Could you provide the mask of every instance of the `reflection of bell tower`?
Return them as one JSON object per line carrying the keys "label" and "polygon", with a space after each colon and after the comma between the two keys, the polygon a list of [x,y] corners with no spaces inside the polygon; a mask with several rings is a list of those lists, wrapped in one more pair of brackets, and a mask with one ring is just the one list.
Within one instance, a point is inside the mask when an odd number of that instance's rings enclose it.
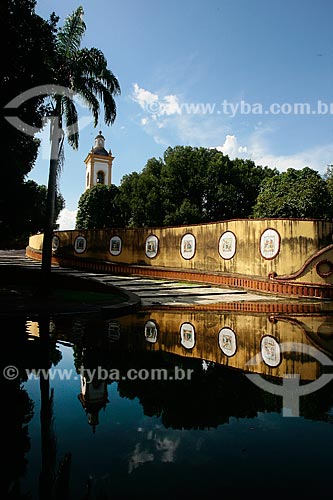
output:
{"label": "reflection of bell tower", "polygon": [[96,425],[100,424],[99,423],[99,411],[103,408],[104,410],[108,402],[107,384],[105,380],[100,381],[98,380],[94,380],[88,383],[85,377],[81,375],[81,392],[78,397],[88,417],[88,422],[93,428],[93,432],[95,432]]}
{"label": "reflection of bell tower", "polygon": [[89,189],[97,184],[111,185],[112,177],[112,163],[114,159],[110,149],[108,153],[104,147],[105,139],[100,130],[99,133],[95,138],[95,142],[94,146],[89,153],[84,161],[86,165],[86,178],[85,189]]}

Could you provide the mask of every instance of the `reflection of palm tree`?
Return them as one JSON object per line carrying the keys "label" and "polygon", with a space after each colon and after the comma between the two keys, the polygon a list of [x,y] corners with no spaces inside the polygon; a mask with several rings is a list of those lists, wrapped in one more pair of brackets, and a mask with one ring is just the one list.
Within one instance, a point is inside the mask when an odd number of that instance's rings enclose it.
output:
{"label": "reflection of palm tree", "polygon": [[53,424],[53,389],[50,393],[50,385],[48,376],[40,376],[40,384],[41,406],[40,414],[41,436],[41,446],[42,464],[39,485],[39,496],[41,500],[47,498],[52,499],[54,498],[53,489],[55,481],[56,441]]}
{"label": "reflection of palm tree", "polygon": [[44,370],[40,375],[40,394],[41,404],[40,415],[41,437],[41,454],[42,460],[41,471],[39,479],[39,496],[40,500],[65,500],[69,498],[69,487],[71,456],[69,453],[65,455],[60,464],[58,472],[56,470],[56,461],[57,443],[54,428],[53,403],[54,399],[54,390],[50,388],[49,370],[52,364],[50,360],[51,352],[50,347],[49,324],[50,320],[47,316],[39,321],[39,326],[41,349],[41,365]]}
{"label": "reflection of palm tree", "polygon": [[70,480],[71,462],[71,453],[66,453],[63,458],[59,466],[55,486],[55,496],[56,500],[67,500],[70,498],[69,493]]}
{"label": "reflection of palm tree", "polygon": [[41,349],[41,364],[44,374],[40,373],[40,396],[41,404],[40,415],[41,437],[41,471],[39,481],[39,494],[40,500],[48,498],[54,499],[53,489],[55,478],[56,448],[56,439],[53,426],[54,422],[53,415],[53,388],[51,391],[48,371],[51,366],[50,359],[50,347],[49,324],[49,317],[39,319],[39,330]]}

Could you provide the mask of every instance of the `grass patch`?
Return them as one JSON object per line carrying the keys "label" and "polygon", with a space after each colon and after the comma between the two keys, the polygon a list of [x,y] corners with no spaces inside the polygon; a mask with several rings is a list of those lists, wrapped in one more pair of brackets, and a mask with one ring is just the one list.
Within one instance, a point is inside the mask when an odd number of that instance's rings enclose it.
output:
{"label": "grass patch", "polygon": [[115,291],[111,289],[108,292],[88,291],[72,289],[61,289],[57,288],[52,290],[52,295],[55,299],[64,301],[73,302],[88,303],[93,304],[98,303],[117,304],[123,302],[126,297],[123,293]]}
{"label": "grass patch", "polygon": [[122,291],[114,287],[105,284],[98,281],[86,279],[75,276],[70,276],[51,273],[49,285],[45,289],[42,285],[42,273],[38,270],[23,269],[7,266],[0,269],[0,298],[4,309],[13,308],[19,306],[24,308],[31,307],[35,308],[52,306],[61,307],[61,305],[69,307],[74,306],[84,305],[85,307],[103,305],[118,305],[128,301],[128,296]]}

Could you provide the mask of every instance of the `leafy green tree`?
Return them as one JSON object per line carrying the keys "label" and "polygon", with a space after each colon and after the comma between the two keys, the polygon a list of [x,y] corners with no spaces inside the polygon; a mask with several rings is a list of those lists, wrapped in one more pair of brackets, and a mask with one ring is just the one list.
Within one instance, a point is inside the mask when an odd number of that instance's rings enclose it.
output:
{"label": "leafy green tree", "polygon": [[[43,232],[46,222],[47,187],[44,185],[40,185],[29,179],[23,186],[26,193],[25,196],[25,203],[26,209],[24,213],[24,217],[26,221],[26,231],[30,235],[39,232]],[[65,208],[65,201],[61,193],[57,192],[56,197],[54,219],[54,226],[62,209]]]}
{"label": "leafy green tree", "polygon": [[163,206],[164,196],[164,185],[161,178],[162,161],[153,158],[148,161],[146,166],[140,174],[134,172],[123,177],[120,187],[119,198],[120,208],[124,215],[124,219],[127,225],[136,227],[147,226],[160,226],[163,224],[164,210]]}
{"label": "leafy green tree", "polygon": [[97,185],[87,190],[81,195],[78,205],[78,211],[76,221],[76,229],[88,229],[114,227],[121,227],[125,225],[122,213],[119,207],[118,199],[119,193],[119,188],[114,185]]}
{"label": "leafy green tree", "polygon": [[250,216],[263,180],[273,175],[277,171],[257,166],[250,160],[230,160],[228,156],[217,150],[205,148],[198,148],[187,146],[176,146],[165,151],[163,159],[151,158],[140,174],[135,172],[124,177],[121,182],[120,189],[120,197],[125,220],[127,225],[138,226],[159,226],[208,222],[233,218]]}
{"label": "leafy green tree", "polygon": [[[0,5],[0,15],[2,22],[2,63],[0,69],[0,105],[2,109],[12,100],[27,90],[36,86],[52,82],[53,69],[50,65],[54,51],[55,30],[57,19],[53,14],[47,22],[35,13],[36,0],[3,0]],[[0,192],[0,247],[7,246],[21,239],[20,228],[17,222],[24,213],[27,207],[19,201],[21,196],[25,177],[33,168],[38,152],[39,141],[17,129],[4,118],[11,113],[7,109],[1,118],[2,162]],[[45,115],[44,96],[28,99],[10,114],[18,115],[23,122],[38,128],[42,126],[42,120]]]}
{"label": "leafy green tree", "polygon": [[[16,187],[16,199],[18,199],[21,210],[12,215],[11,223],[15,226],[15,235],[13,232],[7,242],[3,236],[2,244],[4,248],[23,248],[27,246],[29,236],[38,232],[43,232],[46,222],[46,211],[47,189],[45,185],[39,185],[30,179]],[[63,196],[57,192],[56,199],[54,221],[55,224],[61,210],[65,207],[65,202]]]}
{"label": "leafy green tree", "polygon": [[332,164],[328,166],[324,176],[325,181],[326,179],[327,188],[329,193],[330,199],[330,211],[329,211],[331,219],[333,216],[333,164]]}
{"label": "leafy green tree", "polygon": [[117,194],[114,198],[112,212],[119,215],[115,221],[105,223],[109,207],[103,208],[103,199],[99,198],[99,208],[94,210],[94,225],[85,225],[90,215],[82,211],[79,227],[103,227],[117,225],[141,227],[148,227],[218,221],[234,218],[261,217],[332,218],[333,198],[333,168],[328,170],[324,179],[314,170],[307,167],[301,170],[290,169],[282,174],[275,169],[255,165],[253,161],[240,159],[232,160],[217,150],[177,146],[166,150],[163,160],[154,158],[149,160],[141,173],[134,172],[123,177]]}
{"label": "leafy green tree", "polygon": [[191,222],[186,220],[185,214],[188,214],[192,222],[199,222],[205,219],[205,176],[209,163],[210,151],[205,148],[195,148],[188,146],[177,146],[174,148],[168,148],[164,154],[164,163],[161,174],[162,180],[164,199],[164,209],[165,211],[164,224],[185,224]]}
{"label": "leafy green tree", "polygon": [[326,181],[322,178],[318,172],[308,167],[298,170],[290,168],[285,172],[277,173],[272,177],[267,179],[263,184],[255,205],[253,211],[254,217],[273,217],[296,218],[329,218],[331,209],[330,206],[330,196]]}
{"label": "leafy green tree", "polygon": [[[104,110],[104,120],[107,125],[112,124],[116,117],[116,105],[114,97],[120,93],[120,88],[118,80],[108,68],[106,59],[103,53],[97,48],[81,48],[82,39],[86,30],[86,26],[83,20],[83,9],[80,5],[71,15],[66,18],[63,27],[57,32],[56,51],[53,66],[55,70],[55,75],[53,83],[65,87],[79,95],[88,106],[94,118],[94,125],[97,126],[100,113],[100,100],[103,104]],[[74,127],[72,133],[67,135],[68,142],[76,150],[78,146],[79,134],[77,126],[78,113],[74,102],[68,95],[55,95],[52,99],[53,107],[52,140],[48,187],[47,216],[47,224],[44,231],[44,235],[42,269],[44,274],[44,280],[46,284],[51,270],[52,239],[55,204],[55,195],[57,187],[57,178],[61,164],[59,160],[63,151],[63,123],[66,128]]]}

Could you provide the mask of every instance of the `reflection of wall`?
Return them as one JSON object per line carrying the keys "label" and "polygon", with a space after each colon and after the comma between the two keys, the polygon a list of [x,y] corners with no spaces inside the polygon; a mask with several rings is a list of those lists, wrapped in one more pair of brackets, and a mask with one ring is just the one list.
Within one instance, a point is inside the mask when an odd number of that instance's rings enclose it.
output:
{"label": "reflection of wall", "polygon": [[[259,373],[281,378],[287,374],[299,374],[302,380],[313,380],[319,377],[320,365],[313,357],[308,355],[308,347],[315,345],[308,334],[315,336],[325,322],[325,318],[321,316],[314,317],[300,316],[296,319],[284,316],[279,321],[279,316],[240,314],[228,313],[222,314],[218,313],[159,311],[155,310],[139,317],[131,316],[120,318],[122,331],[128,331],[127,342],[131,343],[131,331],[140,332],[145,341],[145,323],[153,321],[157,328],[157,338],[155,343],[146,342],[146,348],[155,351],[161,350],[181,356],[199,358],[244,371]],[[293,352],[287,351],[281,353],[281,363],[275,367],[268,366],[259,359],[257,365],[247,365],[248,361],[261,352],[261,340],[267,336],[271,336],[280,345],[287,342],[299,343],[303,345],[301,351]],[[226,326],[235,333],[237,346],[235,354],[231,356],[224,354],[219,346],[219,331]],[[184,322],[193,325],[195,333],[195,344],[193,348],[187,349],[181,345],[181,326]],[[330,321],[332,326],[332,318],[326,318],[326,322]],[[318,342],[317,347],[321,348]]]}
{"label": "reflection of wall", "polygon": [[[245,277],[259,279],[282,287],[282,283],[322,285],[333,287],[333,252],[332,239],[333,223],[324,221],[306,220],[274,219],[244,220],[246,219],[191,226],[162,228],[116,229],[56,232],[61,242],[57,251],[57,258],[95,259],[121,264],[152,266],[177,269],[218,273],[237,278]],[[189,259],[182,256],[181,241],[185,234],[194,235],[195,250]],[[234,235],[235,240],[232,251],[227,255],[221,251],[220,238],[224,233]],[[152,259],[146,251],[146,238],[153,233],[159,242],[157,255]],[[116,234],[122,241],[122,249],[120,255],[111,255],[109,251],[110,238]],[[87,237],[87,250],[79,256],[74,250],[74,241],[79,234]],[[28,254],[35,256],[33,249],[40,251],[42,235],[34,235],[29,241]],[[292,293],[287,284],[285,289],[270,289],[266,291],[278,291],[284,293]],[[233,286],[250,286],[243,281],[239,283],[235,282]],[[210,280],[215,280],[217,284],[220,279],[210,276]],[[275,246],[269,252],[268,244]],[[308,292],[304,286],[304,296]]]}

